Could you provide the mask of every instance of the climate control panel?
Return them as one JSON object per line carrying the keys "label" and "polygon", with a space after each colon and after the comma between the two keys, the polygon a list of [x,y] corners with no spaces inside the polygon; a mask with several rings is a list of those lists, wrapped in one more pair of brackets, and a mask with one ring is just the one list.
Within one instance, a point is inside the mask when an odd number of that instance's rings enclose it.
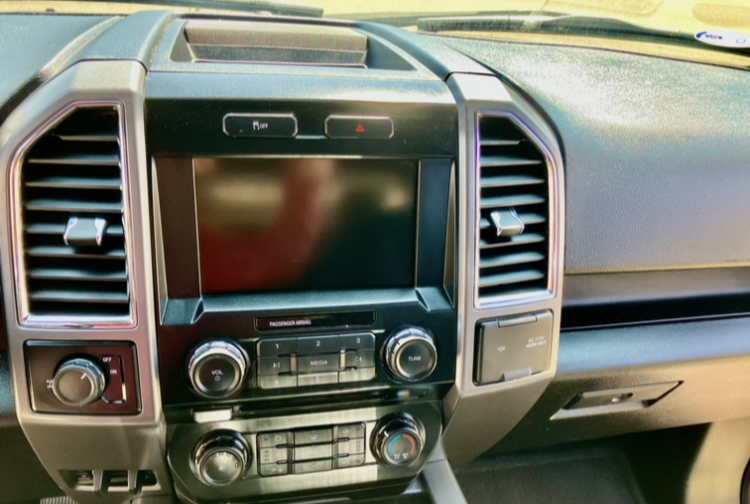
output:
{"label": "climate control panel", "polygon": [[277,476],[287,474],[301,474],[353,467],[364,465],[365,459],[365,444],[366,426],[362,422],[344,425],[330,426],[279,432],[262,433],[257,435],[256,442],[258,448],[259,474],[263,476]]}
{"label": "climate control panel", "polygon": [[168,438],[169,461],[181,494],[190,496],[197,501],[233,501],[268,492],[281,494],[298,491],[331,488],[343,490],[347,487],[379,482],[406,482],[417,475],[437,446],[442,430],[442,406],[440,400],[426,400],[421,402],[384,405],[277,416],[244,415],[240,410],[224,421],[170,423]]}

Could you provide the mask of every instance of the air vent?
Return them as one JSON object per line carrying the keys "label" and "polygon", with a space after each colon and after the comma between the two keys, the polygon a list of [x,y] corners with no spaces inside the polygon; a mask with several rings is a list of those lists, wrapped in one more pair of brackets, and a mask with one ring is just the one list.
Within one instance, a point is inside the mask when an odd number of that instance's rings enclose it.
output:
{"label": "air vent", "polygon": [[545,156],[535,142],[507,115],[480,113],[478,117],[477,152],[477,168],[479,172],[478,203],[478,305],[483,305],[547,294],[549,274],[549,175]]}
{"label": "air vent", "polygon": [[20,197],[22,233],[22,248],[17,255],[22,257],[22,319],[27,322],[31,319],[43,321],[102,322],[122,323],[132,319],[123,212],[123,168],[120,106],[76,106],[53,128],[44,132],[28,150],[22,163],[20,177]]}

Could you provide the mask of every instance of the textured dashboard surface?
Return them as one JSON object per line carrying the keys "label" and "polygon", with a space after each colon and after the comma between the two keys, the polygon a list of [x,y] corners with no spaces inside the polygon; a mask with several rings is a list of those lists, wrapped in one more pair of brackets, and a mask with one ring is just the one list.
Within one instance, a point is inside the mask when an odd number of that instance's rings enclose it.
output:
{"label": "textured dashboard surface", "polygon": [[[88,16],[48,16],[14,15],[12,16],[0,16],[0,65],[2,69],[0,81],[0,121],[4,120],[10,112],[27,94],[44,80],[43,69],[70,43],[107,18]],[[27,88],[27,93],[18,92]]]}
{"label": "textured dashboard surface", "polygon": [[521,90],[548,115],[560,135],[566,164],[566,273],[614,272],[740,265],[750,265],[750,197],[750,126],[749,73],[737,70],[601,50],[454,39],[446,39],[446,43],[491,67]]}

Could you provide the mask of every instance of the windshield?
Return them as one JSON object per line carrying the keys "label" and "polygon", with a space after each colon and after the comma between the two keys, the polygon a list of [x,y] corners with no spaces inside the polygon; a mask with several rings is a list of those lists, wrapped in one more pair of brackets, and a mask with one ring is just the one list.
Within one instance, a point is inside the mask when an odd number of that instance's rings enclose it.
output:
{"label": "windshield", "polygon": [[740,0],[311,0],[109,0],[105,1],[41,0],[0,0],[0,12],[76,14],[129,14],[143,10],[171,9],[180,12],[231,15],[263,14],[377,22],[394,25],[408,30],[440,35],[538,43],[587,46],[750,68],[750,0]]}
{"label": "windshield", "polygon": [[[641,26],[657,29],[676,30],[693,34],[706,29],[718,29],[750,32],[750,2],[746,0],[381,0],[243,0],[147,0],[114,2],[110,1],[96,1],[98,12],[126,13],[149,9],[163,9],[167,6],[181,10],[191,11],[224,10],[250,10],[249,6],[267,5],[282,4],[318,7],[326,18],[369,20],[402,26],[416,25],[419,18],[441,16],[465,16],[510,13],[521,15],[573,15],[611,18]],[[0,10],[6,12],[69,12],[73,10],[90,11],[90,7],[82,5],[90,3],[64,0],[1,0]]]}
{"label": "windshield", "polygon": [[382,22],[401,23],[405,17],[413,16],[478,15],[499,12],[514,12],[531,14],[560,13],[590,16],[606,16],[643,26],[661,29],[680,30],[695,33],[708,27],[732,30],[750,30],[750,3],[746,0],[543,0],[536,1],[522,0],[360,0],[320,0],[314,3],[323,7],[326,17],[353,17],[359,19],[376,18]]}

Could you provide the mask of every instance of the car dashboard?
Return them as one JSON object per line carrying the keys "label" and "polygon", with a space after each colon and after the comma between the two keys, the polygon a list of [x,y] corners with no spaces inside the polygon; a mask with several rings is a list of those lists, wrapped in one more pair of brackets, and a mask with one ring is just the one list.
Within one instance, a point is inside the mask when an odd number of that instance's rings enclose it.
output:
{"label": "car dashboard", "polygon": [[[736,99],[749,78],[739,70],[615,51],[419,34],[384,25],[272,16],[212,17],[150,10],[125,17],[1,16],[0,23],[16,34],[0,51],[4,71],[0,91],[0,263],[6,335],[0,338],[0,421],[0,428],[28,457],[9,469],[15,482],[46,473],[32,492],[39,499],[63,492],[80,504],[162,498],[199,504],[397,496],[425,490],[435,502],[461,502],[453,471],[489,451],[506,451],[749,416],[747,385],[747,238],[746,103]],[[0,484],[10,503],[18,490]]]}

